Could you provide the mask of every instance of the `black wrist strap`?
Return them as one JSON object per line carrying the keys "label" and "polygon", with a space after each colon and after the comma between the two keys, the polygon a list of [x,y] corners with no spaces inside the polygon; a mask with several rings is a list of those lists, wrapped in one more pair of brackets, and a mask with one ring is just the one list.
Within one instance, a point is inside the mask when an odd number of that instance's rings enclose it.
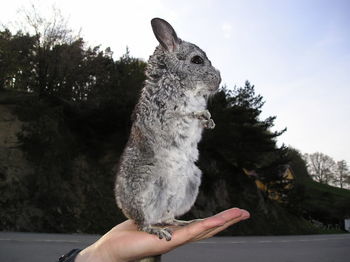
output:
{"label": "black wrist strap", "polygon": [[82,250],[80,249],[74,249],[72,250],[66,254],[61,256],[58,261],[59,262],[74,262],[74,261],[76,257],[79,253]]}

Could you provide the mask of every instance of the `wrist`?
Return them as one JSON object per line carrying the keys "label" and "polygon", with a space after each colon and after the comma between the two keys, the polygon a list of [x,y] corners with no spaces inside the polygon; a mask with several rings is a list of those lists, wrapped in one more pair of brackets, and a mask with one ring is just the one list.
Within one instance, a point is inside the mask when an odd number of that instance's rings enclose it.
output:
{"label": "wrist", "polygon": [[117,261],[112,258],[109,254],[106,249],[104,245],[99,244],[99,241],[93,244],[94,245],[89,246],[81,251],[80,252],[77,256],[74,262],[120,262],[122,261]]}
{"label": "wrist", "polygon": [[90,246],[80,251],[80,252],[76,257],[75,261],[73,262],[88,262],[93,261],[100,262],[100,261],[102,262],[97,254],[95,249],[91,246]]}

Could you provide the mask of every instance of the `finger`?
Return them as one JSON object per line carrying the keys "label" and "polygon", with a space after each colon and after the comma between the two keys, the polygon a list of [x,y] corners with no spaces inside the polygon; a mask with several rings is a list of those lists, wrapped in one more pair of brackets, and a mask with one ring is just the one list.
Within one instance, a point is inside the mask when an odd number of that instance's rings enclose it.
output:
{"label": "finger", "polygon": [[204,239],[211,237],[227,228],[228,227],[243,220],[248,218],[250,213],[245,210],[242,210],[234,208],[233,209],[227,210],[222,212],[217,215],[225,219],[226,223],[223,225],[219,227],[213,228],[204,232],[203,232],[194,239],[192,241],[196,241]]}
{"label": "finger", "polygon": [[[244,220],[248,219],[250,216],[249,212],[245,210],[242,209],[241,212],[241,216],[239,217],[233,217],[231,216],[231,219],[230,219],[221,227],[216,229],[219,231],[219,232],[227,228],[232,225],[241,221]],[[227,216],[227,214],[223,214],[228,218],[230,218],[230,217]],[[217,231],[216,233],[218,233]]]}
{"label": "finger", "polygon": [[213,216],[200,221],[197,221],[179,229],[174,232],[173,238],[174,242],[172,243],[176,245],[176,246],[181,245],[190,241],[198,235],[202,233],[203,232],[219,227],[225,224],[227,222],[226,221],[223,217]]}
{"label": "finger", "polygon": [[183,241],[187,242],[197,240],[198,236],[205,235],[212,231],[222,227],[229,221],[233,219],[241,217],[242,212],[239,208],[233,208],[222,212],[216,215],[194,223],[182,228],[175,232],[174,236],[179,237]]}
{"label": "finger", "polygon": [[226,223],[223,226],[209,230],[200,235],[195,239],[192,241],[197,241],[205,239],[212,237],[220,232],[224,230],[230,226],[239,222],[245,219],[242,215],[241,217],[234,219]]}

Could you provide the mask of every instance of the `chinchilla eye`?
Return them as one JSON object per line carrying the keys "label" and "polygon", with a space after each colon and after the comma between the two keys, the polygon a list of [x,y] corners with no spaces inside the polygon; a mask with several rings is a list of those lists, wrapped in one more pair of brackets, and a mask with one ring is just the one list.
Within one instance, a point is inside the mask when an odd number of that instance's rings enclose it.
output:
{"label": "chinchilla eye", "polygon": [[192,57],[191,62],[195,64],[203,64],[204,62],[203,58],[199,57],[201,56],[195,55],[197,56]]}

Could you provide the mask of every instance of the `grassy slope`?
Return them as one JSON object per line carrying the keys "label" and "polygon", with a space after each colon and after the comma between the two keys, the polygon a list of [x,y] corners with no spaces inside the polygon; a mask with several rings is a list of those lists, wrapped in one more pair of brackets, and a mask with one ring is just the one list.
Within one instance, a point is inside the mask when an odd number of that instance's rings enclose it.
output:
{"label": "grassy slope", "polygon": [[344,218],[350,217],[350,190],[339,188],[324,184],[319,183],[312,180],[307,171],[304,163],[300,156],[293,158],[291,165],[294,171],[296,178],[296,183],[295,187],[300,195],[300,202],[299,204],[304,216],[312,218],[320,221],[324,224],[337,224],[342,225]]}
{"label": "grassy slope", "polygon": [[305,209],[309,210],[310,213],[316,216],[320,215],[324,218],[325,222],[333,223],[338,220],[342,220],[347,217],[350,217],[350,190],[342,189],[319,183],[314,181],[309,180],[302,182],[306,190],[305,193],[306,196],[304,206]]}

